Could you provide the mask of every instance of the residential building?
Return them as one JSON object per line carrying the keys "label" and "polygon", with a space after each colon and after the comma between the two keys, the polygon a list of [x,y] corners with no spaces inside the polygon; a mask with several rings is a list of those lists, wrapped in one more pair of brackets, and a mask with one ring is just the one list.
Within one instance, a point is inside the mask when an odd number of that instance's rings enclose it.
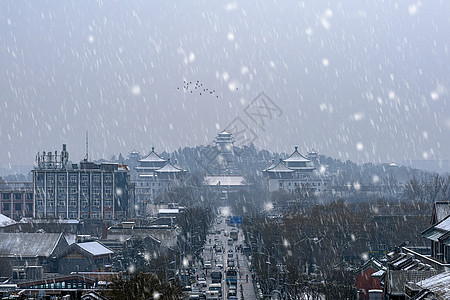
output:
{"label": "residential building", "polygon": [[31,182],[10,182],[0,186],[0,213],[13,219],[18,221],[22,218],[27,217],[33,217],[33,188]]}
{"label": "residential building", "polygon": [[307,189],[313,192],[323,192],[328,189],[329,181],[318,173],[311,160],[300,154],[296,146],[294,152],[286,159],[280,159],[278,163],[273,162],[269,167],[262,171],[263,175],[267,180],[268,190],[272,192],[283,189],[289,192],[294,193],[296,189]]}
{"label": "residential building", "polygon": [[84,160],[77,164],[67,165],[68,153],[64,144],[60,156],[56,151],[55,154],[49,153],[38,154],[33,172],[33,187],[34,209],[33,216],[37,218],[62,219],[125,219],[127,216],[130,191],[129,186],[130,179],[128,166],[115,163],[96,163]]}
{"label": "residential building", "polygon": [[0,276],[11,276],[14,269],[14,278],[21,278],[25,277],[19,274],[26,273],[25,266],[42,266],[45,273],[46,272],[54,271],[50,262],[50,258],[68,246],[68,244],[62,233],[0,233],[0,260],[2,267],[0,270]]}
{"label": "residential building", "polygon": [[93,242],[74,243],[58,253],[56,256],[58,273],[63,274],[69,274],[72,272],[100,272],[111,271],[112,257],[114,252],[97,241],[91,241]]}
{"label": "residential building", "polygon": [[386,269],[381,262],[374,258],[371,258],[363,265],[357,270],[355,277],[355,286],[357,290],[357,299],[362,300],[362,299],[366,300],[370,300],[369,291],[377,290],[381,290],[382,288],[380,280],[377,276],[372,275],[385,274]]}

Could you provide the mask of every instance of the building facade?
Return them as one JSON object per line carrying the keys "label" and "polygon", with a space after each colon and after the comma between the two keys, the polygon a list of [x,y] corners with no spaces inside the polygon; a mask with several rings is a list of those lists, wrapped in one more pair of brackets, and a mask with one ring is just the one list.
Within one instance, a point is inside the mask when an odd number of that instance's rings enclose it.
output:
{"label": "building facade", "polygon": [[126,218],[128,210],[129,186],[129,168],[125,165],[119,165],[115,163],[95,163],[85,160],[77,164],[68,165],[68,154],[64,144],[61,155],[49,153],[38,154],[35,167],[33,171],[33,187],[34,209],[33,214],[34,218],[85,219],[122,219]]}
{"label": "building facade", "polygon": [[280,159],[278,163],[273,162],[269,167],[262,171],[263,175],[267,180],[268,188],[270,192],[277,191],[283,189],[289,192],[294,193],[296,189],[307,189],[313,192],[323,192],[327,190],[329,183],[327,179],[320,176],[316,170],[311,160],[305,157],[298,152],[298,147],[296,146],[294,151],[287,159]]}
{"label": "building facade", "polygon": [[17,221],[25,217],[33,217],[33,190],[31,182],[15,182],[13,183],[6,183],[0,186],[0,213],[8,217]]}
{"label": "building facade", "polygon": [[133,180],[135,184],[135,193],[137,209],[140,214],[146,214],[146,205],[154,202],[157,197],[161,195],[172,186],[182,182],[187,171],[181,168],[177,163],[178,162],[173,163],[168,159],[161,158],[155,151],[153,146],[152,151],[145,157],[137,161],[139,165],[135,168],[137,175]]}

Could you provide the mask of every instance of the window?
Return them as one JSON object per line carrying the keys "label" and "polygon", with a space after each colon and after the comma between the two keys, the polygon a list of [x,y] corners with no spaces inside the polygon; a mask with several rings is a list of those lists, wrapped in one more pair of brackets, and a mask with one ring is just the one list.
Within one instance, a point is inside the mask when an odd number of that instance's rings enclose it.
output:
{"label": "window", "polygon": [[98,197],[94,197],[93,202],[92,200],[92,205],[98,207],[100,206],[100,198]]}
{"label": "window", "polygon": [[22,211],[22,204],[20,203],[15,203],[14,206],[14,210],[17,211]]}
{"label": "window", "polygon": [[106,174],[104,178],[105,178],[105,182],[109,182],[108,183],[112,182],[112,175],[110,174]]}
{"label": "window", "polygon": [[77,194],[77,190],[78,192],[77,186],[71,186],[70,189],[70,193],[73,194]]}
{"label": "window", "polygon": [[58,199],[58,205],[60,206],[64,206],[66,201],[65,202],[65,198],[62,198]]}
{"label": "window", "polygon": [[100,194],[100,187],[93,187],[93,194],[98,195]]}
{"label": "window", "polygon": [[33,200],[33,194],[31,193],[27,193],[26,196],[26,200]]}
{"label": "window", "polygon": [[87,186],[83,186],[82,188],[81,186],[81,191],[84,196],[87,196],[89,192],[88,189],[88,187]]}
{"label": "window", "polygon": [[100,213],[98,212],[93,212],[92,214],[92,218],[95,219],[99,219],[100,217]]}
{"label": "window", "polygon": [[81,179],[82,182],[85,183],[89,181],[89,175],[87,174],[82,174]]}
{"label": "window", "polygon": [[54,199],[49,198],[48,200],[47,198],[47,206],[54,206]]}
{"label": "window", "polygon": [[59,186],[58,189],[58,194],[61,194],[59,195],[64,194],[62,195],[66,194],[66,188],[63,186]]}
{"label": "window", "polygon": [[77,196],[75,195],[70,195],[69,198],[69,205],[74,207],[77,206]]}
{"label": "window", "polygon": [[77,217],[77,212],[69,212],[69,218],[72,219],[76,219]]}
{"label": "window", "polygon": [[112,217],[112,212],[108,211],[106,212],[105,213],[105,219],[111,219]]}
{"label": "window", "polygon": [[72,183],[76,183],[78,178],[77,174],[71,174],[70,177],[70,182]]}
{"label": "window", "polygon": [[22,198],[22,194],[20,193],[14,193],[14,199],[17,200],[21,200]]}
{"label": "window", "polygon": [[112,200],[110,199],[105,199],[104,204],[105,202],[105,206],[112,206]]}
{"label": "window", "polygon": [[58,177],[58,182],[62,182],[66,181],[66,175],[64,174],[59,174]]}
{"label": "window", "polygon": [[33,209],[33,204],[29,203],[27,203],[26,206],[26,211],[32,211]]}
{"label": "window", "polygon": [[82,200],[81,205],[84,207],[88,206],[89,204],[88,198],[87,197],[83,197]]}
{"label": "window", "polygon": [[10,200],[10,193],[4,193],[3,195],[3,199],[6,200]]}
{"label": "window", "polygon": [[8,203],[3,203],[3,211],[9,211],[10,209],[10,204]]}
{"label": "window", "polygon": [[93,181],[96,182],[100,182],[100,175],[98,174],[94,174],[93,177]]}
{"label": "window", "polygon": [[48,174],[47,177],[47,184],[53,185],[54,183],[54,175],[52,174]]}
{"label": "window", "polygon": [[44,173],[37,173],[37,180],[39,181],[43,181],[44,179]]}
{"label": "window", "polygon": [[105,187],[105,196],[111,196],[112,194],[112,188],[107,187],[106,189]]}
{"label": "window", "polygon": [[36,205],[39,207],[43,206],[44,202],[42,198],[38,198],[36,201]]}
{"label": "window", "polygon": [[47,187],[47,191],[48,197],[53,197],[54,195],[54,187]]}
{"label": "window", "polygon": [[89,213],[87,212],[82,212],[81,214],[81,218],[84,219],[90,218],[89,217]]}

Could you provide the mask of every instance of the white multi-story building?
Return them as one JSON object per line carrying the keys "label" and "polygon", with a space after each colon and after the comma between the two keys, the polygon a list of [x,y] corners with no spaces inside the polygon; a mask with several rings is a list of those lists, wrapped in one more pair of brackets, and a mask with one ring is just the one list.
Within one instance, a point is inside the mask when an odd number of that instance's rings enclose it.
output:
{"label": "white multi-story building", "polygon": [[328,187],[328,180],[319,175],[311,160],[298,152],[298,147],[295,147],[294,152],[286,159],[280,159],[278,163],[273,162],[269,167],[262,171],[263,175],[267,180],[269,192],[271,192],[283,189],[292,193],[294,193],[297,188],[305,188],[315,192],[324,192]]}
{"label": "white multi-story building", "polygon": [[139,160],[138,161],[138,165],[135,169],[137,173],[137,177],[134,180],[135,186],[136,204],[140,213],[145,213],[147,204],[154,202],[155,198],[163,193],[163,192],[168,190],[172,184],[176,184],[182,181],[187,171],[182,169],[177,163],[171,163],[170,159],[165,159],[156,154],[152,146],[152,151],[145,157]]}

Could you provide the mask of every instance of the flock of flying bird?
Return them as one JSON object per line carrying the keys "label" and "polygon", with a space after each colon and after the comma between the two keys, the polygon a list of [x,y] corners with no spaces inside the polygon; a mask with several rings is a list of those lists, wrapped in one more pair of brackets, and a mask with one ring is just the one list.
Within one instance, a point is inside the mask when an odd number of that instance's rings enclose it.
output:
{"label": "flock of flying bird", "polygon": [[[203,83],[197,80],[196,82],[190,82],[184,81],[183,88],[185,90],[188,92],[192,93],[195,92],[200,94],[198,95],[207,95],[216,96],[216,98],[219,98],[219,96],[215,94],[216,92],[215,90],[204,87],[203,88]],[[178,91],[180,88],[181,87],[177,87]]]}
{"label": "flock of flying bird", "polygon": [[[184,81],[184,83],[182,89],[186,91],[186,92],[195,93],[199,93],[200,96],[205,96],[209,95],[212,96],[216,96],[216,98],[220,98],[219,97],[214,89],[210,89],[205,87],[203,87],[203,83],[201,83],[198,79],[196,82],[192,82]],[[178,87],[176,88],[179,90],[182,88]],[[238,88],[235,89],[238,90]]]}

